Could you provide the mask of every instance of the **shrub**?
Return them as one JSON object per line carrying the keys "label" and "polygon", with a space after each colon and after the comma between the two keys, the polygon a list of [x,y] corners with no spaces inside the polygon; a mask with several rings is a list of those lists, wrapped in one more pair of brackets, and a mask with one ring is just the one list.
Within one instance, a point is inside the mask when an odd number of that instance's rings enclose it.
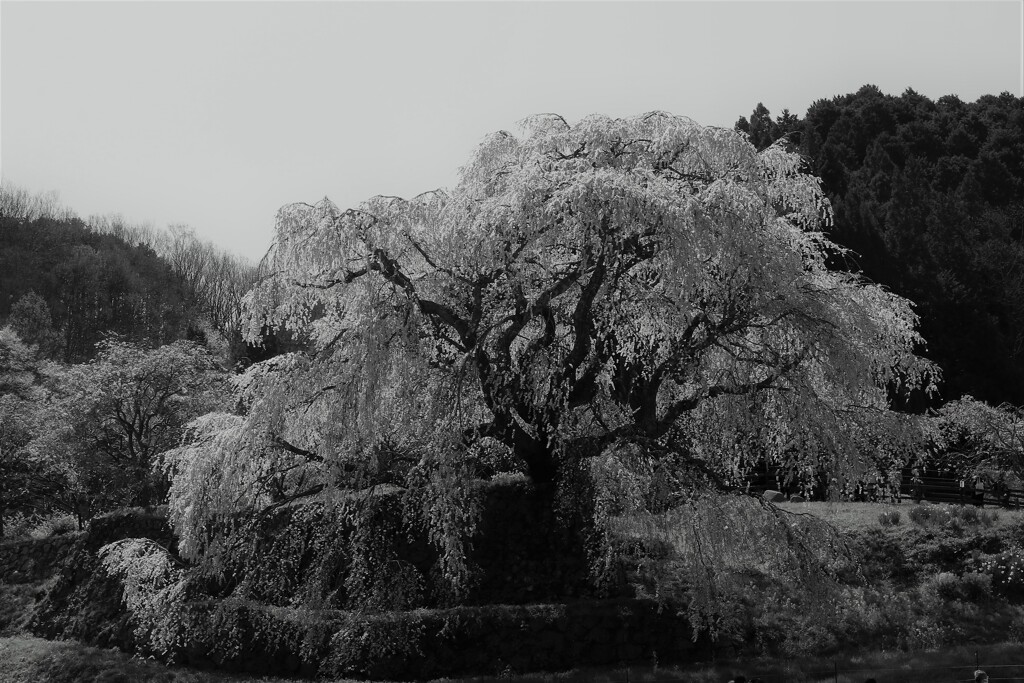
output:
{"label": "shrub", "polygon": [[976,530],[966,534],[963,528],[952,524],[928,529],[916,528],[902,540],[907,546],[907,560],[925,574],[941,572],[950,572],[959,575],[973,568],[972,559],[975,555],[1000,553],[1007,548],[1006,543],[997,531],[986,531]]}
{"label": "shrub", "polygon": [[844,590],[841,598],[836,604],[833,627],[838,641],[845,644],[854,642],[863,647],[875,647],[885,649],[905,642],[915,620],[915,602],[907,591],[896,591],[889,582],[880,581],[861,588],[849,587]]}
{"label": "shrub", "polygon": [[846,582],[854,584],[866,583],[869,585],[890,579],[900,585],[913,585],[917,583],[920,566],[908,557],[908,543],[889,528],[869,527],[851,535],[852,557],[846,569],[842,574]]}
{"label": "shrub", "polygon": [[77,520],[73,515],[59,512],[48,515],[32,514],[28,515],[17,511],[4,519],[4,533],[3,540],[40,539],[77,532],[79,528]]}
{"label": "shrub", "polygon": [[27,515],[20,512],[16,512],[5,517],[4,522],[4,529],[3,540],[12,540],[28,538],[31,531],[39,524],[39,517],[34,515]]}
{"label": "shrub", "polygon": [[48,517],[43,518],[33,527],[29,533],[30,537],[36,539],[46,538],[57,535],[63,535],[78,531],[78,522],[74,516],[63,513],[56,513]]}
{"label": "shrub", "polygon": [[990,575],[978,572],[973,572],[958,576],[949,572],[941,572],[922,583],[922,590],[930,592],[943,601],[958,601],[968,603],[985,603],[992,597],[992,579]]}
{"label": "shrub", "polygon": [[979,519],[978,508],[972,506],[968,507],[961,506],[958,508],[954,508],[950,510],[952,514],[954,510],[958,510],[958,514],[954,513],[953,516],[957,516],[966,524],[971,525],[975,525],[979,523]]}
{"label": "shrub", "polygon": [[966,527],[974,527],[981,526],[989,528],[998,520],[998,513],[980,510],[974,506],[931,504],[914,506],[907,514],[911,521],[920,526],[927,528],[944,527],[961,531]]}
{"label": "shrub", "polygon": [[965,602],[983,603],[992,598],[992,582],[991,577],[979,572],[969,572],[960,577],[960,589]]}
{"label": "shrub", "polygon": [[992,526],[998,520],[999,516],[997,511],[990,511],[971,506],[959,506],[953,509],[954,513],[968,526],[982,526],[988,528]]}
{"label": "shrub", "polygon": [[1013,620],[1007,632],[1007,638],[1008,642],[1020,643],[1024,643],[1024,620],[1019,616]]}
{"label": "shrub", "polygon": [[980,571],[990,576],[993,592],[1015,602],[1024,602],[1024,551],[1020,548],[1014,548],[980,561]]}
{"label": "shrub", "polygon": [[899,524],[901,520],[901,513],[897,510],[883,511],[879,516],[879,523],[883,526],[895,526]]}
{"label": "shrub", "polygon": [[40,591],[40,587],[32,584],[8,584],[0,583],[0,638],[11,636],[20,632],[27,618],[29,609]]}
{"label": "shrub", "polygon": [[804,657],[814,654],[825,654],[835,651],[839,643],[830,624],[819,619],[808,619],[806,609],[789,599],[779,602],[772,601],[771,606],[754,619],[755,638],[759,650],[772,655],[786,657]]}
{"label": "shrub", "polygon": [[925,506],[918,505],[912,508],[908,511],[908,517],[912,522],[921,526],[927,526],[931,525],[934,515],[931,505]]}

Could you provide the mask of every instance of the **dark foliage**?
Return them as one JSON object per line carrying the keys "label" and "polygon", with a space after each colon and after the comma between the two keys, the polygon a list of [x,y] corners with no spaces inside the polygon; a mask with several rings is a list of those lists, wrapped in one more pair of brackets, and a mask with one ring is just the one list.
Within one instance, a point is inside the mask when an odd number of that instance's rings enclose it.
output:
{"label": "dark foliage", "polygon": [[54,583],[45,596],[36,606],[28,627],[34,634],[52,639],[75,639],[102,647],[118,647],[129,650],[137,645],[135,633],[122,601],[122,582],[102,569],[97,553],[103,545],[125,538],[150,538],[173,550],[175,541],[166,520],[166,511],[129,509],[95,518],[89,522],[86,532],[72,548]]}
{"label": "dark foliage", "polygon": [[0,223],[0,320],[6,320],[21,299],[33,291],[49,309],[57,336],[49,349],[55,357],[66,362],[80,362],[94,356],[94,345],[108,334],[115,333],[127,340],[155,345],[171,342],[183,336],[188,324],[181,281],[166,262],[146,245],[133,246],[116,236],[94,232],[78,219],[64,220],[42,218],[31,221],[15,218],[1,218]]}
{"label": "dark foliage", "polygon": [[[272,514],[239,521],[225,540],[221,561],[213,562],[213,571],[199,579],[205,593],[218,598],[232,597],[274,606],[313,605],[326,608],[380,611],[444,606],[448,600],[444,581],[436,574],[437,549],[428,543],[422,530],[403,522],[402,508],[416,502],[399,489],[384,487],[382,491],[329,503],[315,502],[281,507]],[[588,592],[588,571],[578,537],[533,502],[538,493],[525,479],[506,482],[478,482],[475,491],[483,500],[480,523],[472,539],[469,561],[478,569],[479,579],[458,602],[462,604],[519,604],[579,597]],[[392,575],[388,567],[403,567]]]}
{"label": "dark foliage", "polygon": [[[952,94],[933,101],[909,89],[898,97],[883,94],[877,87],[868,85],[851,94],[815,101],[800,121],[787,112],[774,121],[760,103],[749,121],[742,117],[735,127],[748,133],[758,147],[764,147],[786,134],[807,158],[812,173],[821,177],[836,214],[831,238],[854,253],[835,260],[835,267],[858,271],[918,304],[922,333],[929,346],[921,351],[939,364],[943,371],[942,400],[969,394],[992,403],[1024,403],[1024,247],[1024,101],[1007,93],[986,96],[967,104]],[[907,395],[892,387],[901,407],[920,410],[928,404],[923,394]]]}

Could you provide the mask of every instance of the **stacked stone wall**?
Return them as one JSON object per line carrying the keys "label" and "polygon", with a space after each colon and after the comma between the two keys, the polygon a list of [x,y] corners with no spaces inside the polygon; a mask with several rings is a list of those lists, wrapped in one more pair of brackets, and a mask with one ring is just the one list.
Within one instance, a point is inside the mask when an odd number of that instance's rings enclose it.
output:
{"label": "stacked stone wall", "polygon": [[702,649],[692,641],[692,630],[677,608],[643,600],[620,598],[609,600],[582,599],[585,568],[571,544],[578,541],[564,534],[532,496],[538,495],[523,484],[511,483],[488,490],[473,559],[486,576],[465,605],[444,609],[421,609],[373,614],[358,611],[291,609],[236,597],[191,603],[184,610],[174,652],[153,652],[142,642],[123,604],[121,582],[101,569],[97,553],[104,544],[123,538],[147,537],[174,551],[174,539],[164,510],[128,510],[93,519],[85,533],[58,543],[43,544],[49,553],[68,555],[57,578],[35,610],[28,629],[46,638],[75,638],[91,644],[162,656],[197,666],[292,676],[403,679],[546,670],[653,660],[677,661],[695,656]]}
{"label": "stacked stone wall", "polygon": [[707,642],[693,640],[693,632],[686,619],[650,600],[619,599],[561,604],[468,606],[437,610],[420,610],[369,615],[328,610],[310,611],[275,608],[234,601],[190,605],[189,625],[176,639],[175,659],[198,667],[240,672],[316,678],[348,678],[382,680],[403,680],[564,670],[578,667],[685,661],[707,654]]}
{"label": "stacked stone wall", "polygon": [[101,567],[98,552],[103,545],[126,538],[148,538],[173,550],[175,541],[167,521],[165,508],[150,509],[129,509],[107,514],[91,520],[77,542],[65,549],[67,559],[60,565],[61,569],[45,597],[37,603],[27,628],[36,635],[52,639],[77,639],[93,645],[131,649],[135,646],[135,635],[122,600],[122,585],[119,579],[111,576]]}
{"label": "stacked stone wall", "polygon": [[56,572],[76,542],[82,537],[82,533],[74,533],[39,539],[29,539],[0,543],[0,581],[10,583],[24,583],[40,581],[50,577]]}

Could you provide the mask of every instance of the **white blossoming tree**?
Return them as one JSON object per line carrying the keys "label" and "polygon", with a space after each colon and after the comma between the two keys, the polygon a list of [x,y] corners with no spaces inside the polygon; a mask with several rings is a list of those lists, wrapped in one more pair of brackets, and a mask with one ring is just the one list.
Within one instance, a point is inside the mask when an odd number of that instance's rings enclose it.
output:
{"label": "white blossoming tree", "polygon": [[520,136],[501,131],[486,138],[463,169],[457,187],[412,198],[377,197],[344,211],[327,201],[281,208],[267,278],[249,294],[250,338],[269,328],[286,328],[307,341],[307,350],[256,365],[240,378],[241,415],[211,415],[195,423],[193,438],[165,458],[173,475],[172,514],[186,555],[201,556],[211,519],[245,510],[263,511],[299,498],[385,482],[430,489],[431,538],[444,551],[446,573],[459,574],[463,552],[454,540],[473,519],[464,493],[482,453],[500,452],[532,481],[549,505],[582,471],[592,483],[590,501],[598,516],[684,506],[710,492],[734,491],[750,465],[767,461],[796,471],[826,471],[840,482],[860,472],[899,466],[918,434],[911,418],[888,410],[891,386],[919,386],[934,374],[912,351],[920,341],[910,302],[848,273],[829,270],[827,261],[843,252],[821,232],[831,215],[817,179],[802,172],[801,158],[775,145],[759,153],[743,135],[658,112],[625,120],[591,116],[572,126],[556,114],[530,118]]}

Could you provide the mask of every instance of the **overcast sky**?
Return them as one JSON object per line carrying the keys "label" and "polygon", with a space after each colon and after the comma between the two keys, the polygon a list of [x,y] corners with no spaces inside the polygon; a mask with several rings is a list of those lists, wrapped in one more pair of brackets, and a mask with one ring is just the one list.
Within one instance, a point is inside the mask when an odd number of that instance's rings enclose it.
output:
{"label": "overcast sky", "polygon": [[969,102],[985,94],[1022,93],[1022,4],[1020,0],[803,2],[428,2],[24,2],[0,1],[0,156],[3,179],[34,192],[58,190],[63,203],[82,215],[121,213],[133,223],[187,224],[225,249],[256,259],[269,247],[276,210],[283,204],[329,197],[344,208],[378,193],[408,196],[454,183],[457,171],[483,136],[538,112],[556,112],[573,121],[593,112],[623,117],[656,109],[686,115],[705,125],[731,126],[762,101],[777,116],[785,107],[802,116],[812,101],[852,92],[868,82],[895,96],[909,87],[933,99],[952,93]]}

